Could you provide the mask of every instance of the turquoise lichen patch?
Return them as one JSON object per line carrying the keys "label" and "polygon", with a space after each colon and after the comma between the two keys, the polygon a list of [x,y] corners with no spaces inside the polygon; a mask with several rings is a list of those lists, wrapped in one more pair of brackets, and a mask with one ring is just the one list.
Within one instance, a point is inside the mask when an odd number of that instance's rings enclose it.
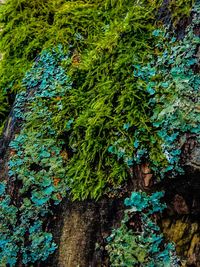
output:
{"label": "turquoise lichen patch", "polygon": [[171,266],[179,266],[179,261],[176,255],[175,248],[173,243],[166,243],[158,225],[156,223],[155,215],[161,213],[167,206],[160,201],[163,196],[163,192],[156,192],[151,195],[148,195],[143,192],[133,192],[130,198],[125,199],[124,204],[128,208],[125,212],[125,216],[121,222],[121,226],[117,229],[112,230],[112,234],[107,239],[108,244],[106,248],[109,254],[111,266],[122,266],[126,267],[141,266],[151,267],[158,266],[162,267]]}
{"label": "turquoise lichen patch", "polygon": [[[52,239],[52,234],[44,230],[43,219],[51,214],[51,203],[57,205],[66,194],[67,188],[64,160],[61,154],[64,142],[58,138],[58,133],[54,127],[52,120],[53,113],[60,110],[62,103],[62,98],[66,91],[71,88],[71,84],[60,64],[64,60],[68,60],[62,51],[60,45],[57,49],[44,51],[38,58],[32,68],[27,74],[23,82],[26,90],[18,94],[14,112],[16,118],[21,120],[21,130],[10,144],[12,151],[12,156],[8,163],[9,170],[8,175],[13,181],[22,183],[19,192],[21,201],[19,206],[15,206],[12,201],[10,196],[6,194],[6,190],[4,182],[0,184],[0,190],[2,199],[0,209],[1,222],[0,245],[0,259],[1,264],[8,264],[14,267],[20,254],[23,264],[28,264],[33,263],[39,260],[44,261],[54,252],[57,246]],[[59,97],[59,101],[55,100]]]}

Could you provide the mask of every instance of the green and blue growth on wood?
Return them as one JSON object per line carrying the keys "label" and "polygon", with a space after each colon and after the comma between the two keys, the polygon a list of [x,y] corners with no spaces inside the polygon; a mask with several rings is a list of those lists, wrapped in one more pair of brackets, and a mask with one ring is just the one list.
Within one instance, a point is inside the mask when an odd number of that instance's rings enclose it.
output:
{"label": "green and blue growth on wood", "polygon": [[[1,202],[0,207],[1,228],[0,239],[0,252],[1,264],[14,266],[20,257],[25,265],[46,259],[57,249],[51,234],[47,232],[44,227],[46,218],[52,214],[52,205],[58,205],[64,197],[80,200],[90,198],[97,199],[106,194],[120,188],[130,177],[130,168],[145,161],[149,162],[157,180],[182,173],[180,158],[181,148],[187,133],[199,136],[199,92],[200,78],[196,68],[198,59],[196,55],[200,40],[196,32],[200,5],[198,1],[193,10],[193,20],[186,30],[184,38],[178,40],[168,28],[156,25],[156,13],[162,1],[72,1],[30,1],[26,3],[22,1],[8,0],[1,9],[1,18],[4,28],[1,34],[0,48],[4,54],[0,66],[1,73],[0,80],[0,101],[5,101],[6,96],[18,91],[13,112],[21,126],[21,130],[10,144],[9,181],[19,189],[19,199],[16,204],[4,180],[0,185]],[[122,224],[122,230],[132,249],[138,237],[146,249],[139,251],[140,259],[150,266],[160,260],[175,260],[170,253],[174,254],[174,249],[169,243],[164,250],[159,246],[164,240],[150,214],[137,206],[137,211],[144,224],[148,222],[146,230],[135,235]],[[148,209],[152,204],[153,198],[159,200],[161,193],[156,193],[149,197],[143,193],[133,193],[134,202],[130,205],[135,207],[137,202],[135,198],[142,198]],[[182,7],[185,15],[190,13],[191,4],[187,1],[178,1],[177,7],[171,5],[176,23]],[[113,242],[109,246],[111,261],[115,262],[115,250],[120,243]],[[7,104],[1,106],[0,115],[3,123]],[[130,252],[124,249],[119,261]],[[127,257],[132,264],[138,259]],[[160,204],[157,208],[162,210],[164,205]]]}
{"label": "green and blue growth on wood", "polygon": [[51,204],[58,205],[68,189],[65,184],[66,175],[64,167],[65,163],[61,154],[64,142],[60,140],[52,122],[53,114],[59,112],[62,108],[62,98],[66,91],[71,89],[71,83],[60,63],[68,58],[62,53],[62,47],[60,46],[56,49],[42,52],[31,69],[24,78],[23,83],[27,90],[18,94],[16,104],[14,107],[14,113],[17,119],[22,119],[21,131],[10,144],[12,156],[8,162],[9,170],[9,179],[19,184],[19,203],[21,204],[16,205],[9,195],[6,194],[5,183],[1,183],[1,196],[3,200],[0,204],[1,231],[0,236],[0,256],[2,264],[9,264],[13,267],[21,254],[23,264],[33,263],[39,260],[44,261],[56,249],[56,245],[52,240],[52,234],[44,231],[43,221],[52,213],[50,208]]}
{"label": "green and blue growth on wood", "polygon": [[119,228],[113,230],[111,235],[107,239],[108,244],[106,248],[108,251],[110,258],[111,266],[120,266],[129,267],[136,266],[153,267],[157,266],[162,267],[179,266],[179,261],[176,255],[174,244],[170,243],[165,243],[163,235],[160,232],[160,227],[156,224],[155,215],[160,213],[167,207],[160,201],[163,196],[163,192],[156,192],[151,195],[148,195],[143,192],[133,192],[130,198],[125,199],[124,203],[127,208],[123,219]]}

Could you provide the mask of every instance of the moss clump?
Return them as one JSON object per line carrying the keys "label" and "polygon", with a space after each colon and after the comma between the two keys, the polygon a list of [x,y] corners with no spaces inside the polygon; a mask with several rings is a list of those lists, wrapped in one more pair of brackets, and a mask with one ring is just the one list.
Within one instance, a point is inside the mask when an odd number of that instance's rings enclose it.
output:
{"label": "moss clump", "polygon": [[[9,106],[4,110],[4,103],[6,103],[6,98],[11,95],[12,103],[14,94],[22,90],[21,81],[26,72],[31,66],[36,56],[44,49],[50,47],[55,47],[61,43],[65,46],[75,48],[79,51],[94,44],[97,39],[100,38],[105,18],[103,9],[104,1],[81,1],[43,0],[42,1],[36,0],[25,1],[23,0],[9,0],[0,6],[0,25],[2,30],[0,32],[0,50],[3,57],[0,63],[0,106],[1,108],[0,121],[4,121],[9,110]],[[5,93],[6,97],[2,97]]]}
{"label": "moss clump", "polygon": [[[130,8],[125,10],[131,10],[136,4],[135,11],[135,18],[131,21],[135,24],[134,28],[138,27],[137,20],[137,10],[139,6],[148,12],[148,16],[153,12],[161,5],[162,1],[158,0],[125,1],[97,0],[72,1],[54,0],[32,0],[28,1],[22,0],[8,0],[0,6],[0,24],[2,29],[0,32],[0,50],[3,55],[3,60],[0,61],[0,94],[6,91],[9,95],[12,92],[17,92],[21,90],[21,81],[25,73],[30,67],[37,54],[45,48],[55,46],[61,43],[64,45],[69,45],[80,53],[87,53],[103,36],[111,21],[119,21],[124,19],[125,6]],[[170,2],[170,8],[175,17],[190,13],[189,12],[192,1],[181,0],[178,3]],[[120,27],[120,25],[117,25],[114,35],[107,35],[107,40],[104,38],[102,42],[107,41],[108,45],[116,41],[117,35],[120,36],[120,31],[124,32]],[[0,107],[3,101],[0,98]],[[3,120],[7,114],[4,113]],[[144,23],[149,19],[144,19]],[[100,41],[99,45],[102,45]]]}
{"label": "moss clump", "polygon": [[173,24],[176,25],[182,18],[186,18],[190,15],[191,11],[191,7],[194,5],[195,1],[196,0],[170,0],[169,3],[169,9],[171,13],[172,17]]}
{"label": "moss clump", "polygon": [[[146,89],[147,83],[142,77],[138,78],[136,74],[142,66],[148,70],[147,76],[160,82],[163,77],[154,77],[156,72],[161,70],[153,68],[155,53],[163,53],[163,47],[156,50],[157,34],[152,34],[156,28],[156,15],[162,1],[116,1],[80,1],[66,2],[60,1],[56,3],[52,0],[44,2],[30,1],[29,3],[10,0],[2,7],[2,22],[6,23],[2,34],[1,45],[5,47],[4,59],[1,64],[3,70],[1,79],[3,87],[13,82],[12,90],[20,90],[20,78],[33,60],[38,50],[63,42],[64,49],[69,49],[71,67],[67,62],[67,67],[62,63],[73,83],[73,90],[63,95],[63,108],[58,114],[53,114],[51,119],[58,134],[67,136],[65,142],[70,156],[67,166],[67,176],[71,182],[70,187],[73,198],[83,199],[89,197],[98,198],[110,188],[118,187],[130,177],[131,168],[143,160],[150,160],[155,170],[157,166],[166,167],[168,163],[162,147],[163,141],[156,128],[152,123],[151,118],[154,112],[151,103],[152,89]],[[21,36],[13,42],[12,37],[12,31]],[[11,69],[11,65],[17,66],[13,68],[14,74],[7,75],[8,69]],[[151,65],[146,65],[148,61],[152,61]],[[17,71],[19,66],[21,72]]]}
{"label": "moss clump", "polygon": [[[134,149],[133,145],[135,137],[134,136],[137,128],[143,130],[143,136],[142,141],[148,142],[151,127],[149,123],[149,114],[151,111],[148,106],[149,95],[145,91],[142,83],[137,82],[133,74],[133,64],[147,62],[149,55],[154,53],[154,38],[151,33],[155,28],[154,24],[157,5],[151,5],[142,0],[140,3],[134,2],[134,8],[132,8],[133,3],[128,1],[122,5],[118,2],[113,4],[109,23],[105,26],[104,33],[101,38],[97,41],[94,48],[85,50],[80,56],[80,60],[75,65],[72,58],[72,66],[69,70],[69,74],[72,78],[73,88],[65,97],[63,111],[55,117],[55,121],[59,121],[58,130],[67,132],[67,146],[74,153],[67,166],[67,175],[71,183],[71,191],[74,198],[85,198],[90,197],[97,198],[110,187],[118,186],[124,182],[128,176],[128,168],[132,165],[131,160]],[[117,156],[112,156],[109,151],[111,146],[117,142],[119,145],[122,153]],[[123,160],[124,150],[129,151],[129,155],[126,156],[126,160],[131,162],[129,166]],[[129,121],[130,127],[129,131],[123,126]],[[70,129],[67,128],[68,122],[73,119]],[[111,9],[105,8],[105,14],[109,13]]]}
{"label": "moss clump", "polygon": [[[73,82],[73,90],[66,94],[64,102],[64,109],[55,118],[55,122],[59,121],[58,130],[67,133],[66,143],[72,154],[67,166],[67,174],[71,182],[70,188],[74,198],[84,199],[89,196],[97,198],[111,188],[121,186],[130,176],[131,168],[142,161],[149,161],[159,180],[166,175],[171,177],[183,172],[180,165],[180,148],[183,141],[179,139],[187,132],[199,134],[198,120],[199,122],[198,110],[193,106],[192,101],[188,99],[189,94],[196,95],[199,84],[199,76],[190,68],[198,63],[195,56],[199,40],[193,29],[198,22],[194,16],[192,27],[187,27],[185,39],[178,41],[164,29],[155,30],[154,22],[155,7],[148,6],[146,2],[134,5],[132,10],[128,3],[118,10],[119,19],[111,20],[103,36],[96,44],[95,48],[76,56],[80,59],[74,64],[72,56],[72,67],[67,71]],[[182,102],[176,103],[178,98],[182,98]],[[186,113],[189,107],[191,114]],[[187,79],[187,87],[183,87]],[[194,12],[199,12],[196,6]],[[181,105],[182,109],[178,110]]]}
{"label": "moss clump", "polygon": [[51,46],[56,46],[58,43],[67,44],[78,47],[77,43],[78,40],[77,36],[92,36],[96,29],[96,36],[102,23],[101,20],[97,14],[101,2],[97,3],[94,1],[77,1],[73,2],[69,1],[42,0],[42,1],[35,0],[25,1],[9,0],[0,7],[0,21],[2,25],[2,30],[0,34],[0,50],[4,55],[0,65],[0,89],[10,89],[13,91],[20,91],[20,84],[24,74],[30,67],[37,54],[43,50],[41,49]]}

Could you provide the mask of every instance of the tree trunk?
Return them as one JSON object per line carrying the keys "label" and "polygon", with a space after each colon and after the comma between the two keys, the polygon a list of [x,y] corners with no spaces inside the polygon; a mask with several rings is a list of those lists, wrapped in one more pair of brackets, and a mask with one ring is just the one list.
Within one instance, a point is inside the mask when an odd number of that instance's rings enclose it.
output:
{"label": "tree trunk", "polygon": [[[38,263],[34,266],[59,267],[97,267],[110,266],[108,256],[105,249],[106,243],[106,238],[111,232],[112,228],[117,227],[123,216],[124,207],[123,202],[124,198],[129,195],[131,191],[141,189],[145,191],[165,190],[165,200],[167,204],[167,209],[163,214],[159,222],[166,239],[175,242],[178,255],[180,256],[182,266],[200,266],[200,196],[199,192],[200,184],[200,145],[194,141],[194,136],[188,136],[185,144],[182,150],[182,160],[184,164],[185,175],[172,179],[168,179],[156,184],[151,183],[151,175],[149,176],[143,171],[146,166],[139,166],[135,169],[133,178],[126,186],[124,195],[117,198],[109,198],[106,196],[97,201],[89,201],[74,202],[64,199],[60,205],[54,208],[54,214],[49,220],[47,227],[53,234],[55,241],[58,245],[57,251],[45,262]],[[8,162],[11,152],[9,147],[9,143],[20,130],[20,124],[11,110],[2,136],[0,140],[0,178],[7,179],[11,196],[17,199],[18,195],[16,185],[12,181],[8,181]]]}
{"label": "tree trunk", "polygon": [[[57,251],[45,262],[39,263],[35,266],[62,267],[88,267],[109,266],[109,260],[105,249],[106,243],[106,238],[110,233],[112,228],[117,227],[123,216],[123,201],[124,197],[129,195],[132,190],[140,189],[149,191],[160,190],[166,190],[165,200],[168,207],[167,211],[163,215],[160,224],[166,238],[175,242],[178,255],[182,258],[182,266],[200,266],[200,197],[199,193],[200,183],[199,177],[200,169],[200,149],[199,145],[193,141],[193,137],[189,136],[186,144],[183,150],[183,159],[185,163],[185,175],[174,179],[169,179],[157,184],[145,187],[144,183],[146,174],[142,173],[143,167],[139,166],[135,172],[133,180],[127,187],[124,196],[117,199],[112,199],[105,197],[97,201],[92,201],[72,202],[68,200],[63,200],[61,204],[54,209],[54,216],[49,219],[48,230],[52,231],[58,247]],[[10,153],[9,144],[19,130],[19,123],[14,117],[11,111],[2,137],[0,141],[0,173],[1,177],[7,177],[7,165]],[[8,181],[11,194],[16,199],[16,190],[13,186],[12,182]]]}

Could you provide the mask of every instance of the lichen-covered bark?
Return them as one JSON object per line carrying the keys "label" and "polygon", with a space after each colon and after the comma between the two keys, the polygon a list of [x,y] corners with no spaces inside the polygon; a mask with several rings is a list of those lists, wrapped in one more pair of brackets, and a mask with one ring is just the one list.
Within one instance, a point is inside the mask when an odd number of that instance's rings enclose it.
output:
{"label": "lichen-covered bark", "polygon": [[[48,266],[57,267],[84,267],[109,266],[109,261],[105,249],[106,242],[105,238],[110,234],[112,227],[116,227],[118,221],[119,223],[123,215],[123,204],[122,199],[110,200],[106,198],[96,202],[79,202],[71,203],[66,201],[56,213],[57,214],[53,225],[54,236],[59,244],[58,250],[48,263]],[[199,158],[200,152],[198,144],[196,144],[189,138],[183,151],[183,156],[185,163],[185,175],[174,179],[170,179],[155,185],[144,187],[145,174],[144,173],[144,165],[135,170],[135,176],[132,184],[128,186],[126,195],[134,189],[140,189],[149,191],[160,190],[165,190],[166,194],[165,198],[168,208],[160,220],[160,225],[167,240],[172,241],[176,244],[176,249],[181,261],[182,266],[200,266],[200,199],[199,190],[200,186],[199,175]]]}
{"label": "lichen-covered bark", "polygon": [[[199,193],[200,183],[199,177],[200,155],[199,145],[193,142],[193,139],[189,138],[183,150],[183,159],[185,163],[185,175],[174,179],[170,179],[155,185],[150,184],[148,188],[144,186],[146,175],[146,170],[144,165],[136,169],[132,183],[127,186],[126,192],[122,198],[118,199],[110,199],[105,197],[98,201],[86,201],[73,203],[68,200],[64,200],[60,206],[55,207],[54,215],[49,221],[47,228],[52,230],[55,240],[58,245],[58,249],[54,255],[45,263],[45,266],[52,267],[84,267],[109,266],[108,256],[105,250],[106,242],[106,238],[110,233],[112,228],[117,226],[123,216],[123,199],[134,189],[142,188],[142,190],[152,191],[160,189],[164,189],[166,193],[165,200],[168,206],[167,210],[160,221],[161,226],[164,234],[167,239],[175,242],[178,255],[181,257],[182,266],[200,266],[200,197]],[[0,150],[1,164],[0,169],[1,177],[7,175],[7,163],[10,151],[8,145],[13,138],[15,133],[19,131],[18,123],[13,117],[11,112],[1,140],[1,152]],[[16,188],[10,188],[11,191],[16,194]],[[36,266],[44,266],[43,262]]]}
{"label": "lichen-covered bark", "polygon": [[[88,201],[71,203],[67,201],[63,203],[60,209],[56,211],[55,221],[51,226],[53,230],[55,238],[59,244],[58,250],[48,262],[48,266],[57,267],[67,267],[110,266],[108,258],[105,249],[106,242],[105,239],[110,233],[112,228],[116,227],[123,215],[123,204],[122,199],[113,200],[105,199],[95,202]],[[146,190],[165,189],[166,193],[166,201],[168,208],[160,220],[160,225],[167,240],[175,241],[177,252],[181,259],[182,266],[200,266],[200,238],[199,233],[200,222],[199,218],[200,213],[199,180],[199,173],[197,169],[190,169],[186,170],[186,175],[173,180],[171,179],[162,184],[156,185],[152,185],[151,188],[146,188]],[[138,172],[135,178],[135,185],[141,185],[142,174]],[[134,186],[132,184],[127,191],[132,191]],[[191,154],[196,153],[195,147]]]}
{"label": "lichen-covered bark", "polygon": [[[50,218],[46,227],[51,230],[58,245],[58,249],[53,256],[52,255],[46,263],[38,263],[37,266],[58,267],[88,267],[109,266],[108,256],[105,250],[106,242],[106,238],[110,233],[112,228],[118,224],[123,216],[123,199],[133,190],[140,189],[149,191],[160,190],[165,190],[166,194],[165,200],[168,206],[167,210],[163,215],[160,222],[165,238],[175,242],[176,246],[177,252],[181,259],[182,266],[200,266],[200,197],[199,193],[200,183],[199,177],[200,167],[200,146],[195,142],[193,137],[189,137],[182,151],[182,158],[185,168],[185,176],[167,180],[158,184],[153,184],[151,172],[149,174],[148,164],[143,165],[132,171],[134,175],[133,179],[127,187],[123,196],[118,199],[111,199],[104,197],[97,201],[72,202],[66,199],[63,200],[62,204],[54,208],[54,215]],[[19,124],[14,118],[11,111],[2,137],[0,141],[0,177],[7,177],[7,164],[11,152],[8,146],[10,142],[19,130]],[[16,185],[9,180],[11,196],[17,197],[17,190]],[[19,262],[18,266],[22,266]]]}

